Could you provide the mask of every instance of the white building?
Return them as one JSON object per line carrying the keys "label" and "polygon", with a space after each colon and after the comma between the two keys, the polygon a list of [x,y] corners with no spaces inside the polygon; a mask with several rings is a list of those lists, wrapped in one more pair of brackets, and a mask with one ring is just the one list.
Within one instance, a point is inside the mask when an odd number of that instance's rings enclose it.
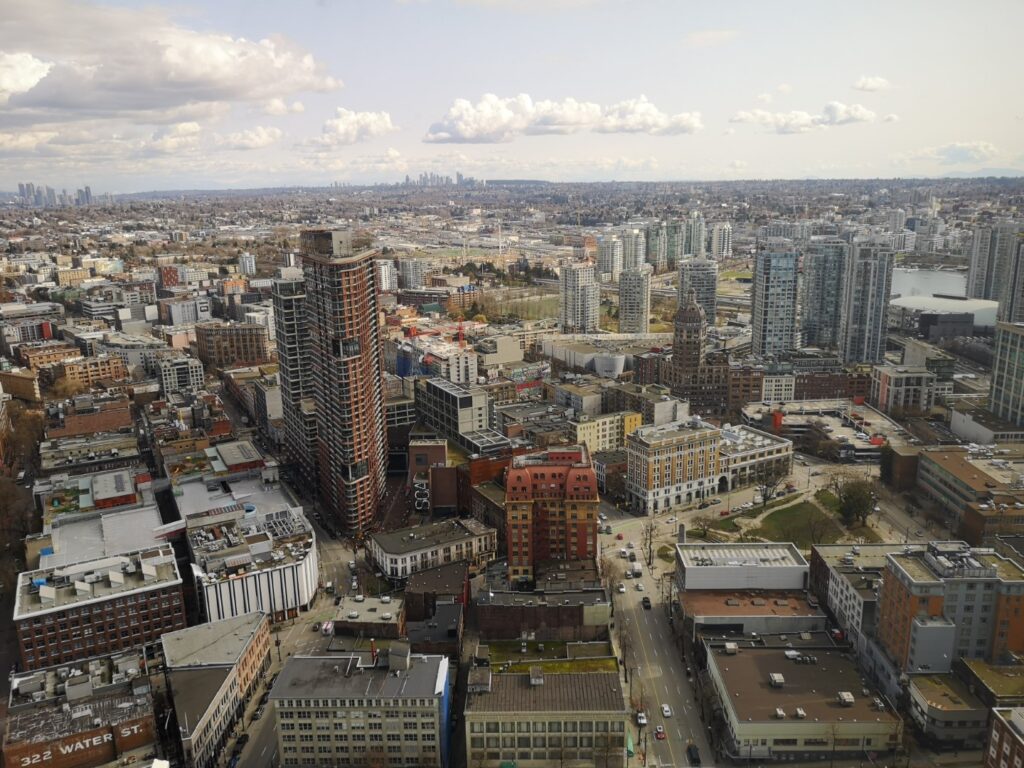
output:
{"label": "white building", "polygon": [[730,223],[722,222],[713,225],[711,235],[711,252],[710,257],[715,260],[719,260],[731,258],[732,254],[732,228]]}
{"label": "white building", "polygon": [[407,289],[415,289],[424,287],[426,274],[433,270],[433,264],[430,260],[422,258],[403,258],[398,260],[398,272],[400,287]]}
{"label": "white building", "polygon": [[622,270],[633,269],[640,266],[646,262],[646,236],[644,230],[632,227],[627,227],[621,231],[622,249]]}
{"label": "white building", "polygon": [[714,326],[717,314],[717,297],[718,263],[709,259],[697,258],[684,258],[679,263],[678,306],[684,306],[690,289],[695,292],[697,302],[704,310],[705,318],[710,326]]}
{"label": "white building", "polygon": [[676,583],[680,592],[703,590],[738,591],[748,590],[799,591],[806,589],[810,566],[793,543],[736,543],[714,544],[676,544]]}
{"label": "white building", "polygon": [[398,290],[398,272],[393,261],[389,259],[379,259],[374,261],[374,267],[376,275],[377,286],[379,293],[390,293]]}
{"label": "white building", "polygon": [[572,262],[562,265],[560,272],[560,324],[562,333],[596,333],[599,329],[600,289],[594,266],[587,262]]}
{"label": "white building", "polygon": [[245,252],[239,256],[238,264],[239,272],[243,275],[250,276],[257,274],[256,259],[255,255]]}
{"label": "white building", "polygon": [[276,337],[276,324],[274,314],[274,307],[270,304],[254,306],[245,313],[243,322],[256,324],[267,328],[269,340],[275,341]]}
{"label": "white building", "polygon": [[610,234],[602,237],[598,244],[597,269],[599,277],[602,281],[617,282],[623,267],[623,242],[618,236]]}
{"label": "white building", "polygon": [[690,212],[686,225],[684,244],[684,255],[691,255],[698,258],[704,258],[706,255],[706,245],[707,233],[705,220],[700,211],[695,210]]}
{"label": "white building", "polygon": [[652,269],[650,265],[645,265],[639,268],[622,272],[619,278],[619,333],[649,333],[651,304],[651,285]]}
{"label": "white building", "polygon": [[202,388],[204,384],[204,368],[202,362],[195,358],[189,357],[179,357],[177,358],[167,358],[160,361],[159,369],[162,391],[165,397],[175,392]]}
{"label": "white building", "polygon": [[766,402],[790,402],[794,399],[796,375],[792,374],[767,374],[763,377],[762,384],[762,400]]}
{"label": "white building", "polygon": [[474,519],[469,518],[444,520],[426,525],[387,532],[372,533],[368,541],[368,553],[372,561],[390,580],[403,581],[413,573],[453,562],[466,561],[472,569],[480,571],[496,556],[497,536],[495,530]]}

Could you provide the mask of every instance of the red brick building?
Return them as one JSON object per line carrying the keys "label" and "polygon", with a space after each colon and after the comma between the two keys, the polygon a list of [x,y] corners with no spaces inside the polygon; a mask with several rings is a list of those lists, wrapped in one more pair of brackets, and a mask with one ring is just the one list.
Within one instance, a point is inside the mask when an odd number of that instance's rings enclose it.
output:
{"label": "red brick building", "polygon": [[507,549],[510,579],[528,581],[533,580],[535,565],[548,560],[591,560],[597,555],[597,528],[599,501],[597,476],[585,446],[567,446],[538,453],[527,454],[513,458],[505,477]]}

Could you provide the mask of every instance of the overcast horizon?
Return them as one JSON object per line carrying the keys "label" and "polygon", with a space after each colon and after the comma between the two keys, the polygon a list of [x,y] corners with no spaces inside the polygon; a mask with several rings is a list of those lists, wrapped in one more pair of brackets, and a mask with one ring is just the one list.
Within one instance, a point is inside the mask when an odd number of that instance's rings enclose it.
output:
{"label": "overcast horizon", "polygon": [[[0,26],[0,190],[12,191],[20,181],[109,192],[391,183],[423,172],[489,178],[534,178],[557,182],[865,178],[930,178],[986,171],[1015,176],[1024,166],[1020,108],[1012,98],[1024,79],[1014,56],[1015,33],[1024,21],[1024,4],[1002,0],[985,4],[983,14],[967,6],[915,2],[833,7],[811,2],[737,4],[729,8],[655,0],[319,0],[285,6],[231,0],[206,6],[44,0],[5,7]],[[982,22],[986,35],[970,34]]]}

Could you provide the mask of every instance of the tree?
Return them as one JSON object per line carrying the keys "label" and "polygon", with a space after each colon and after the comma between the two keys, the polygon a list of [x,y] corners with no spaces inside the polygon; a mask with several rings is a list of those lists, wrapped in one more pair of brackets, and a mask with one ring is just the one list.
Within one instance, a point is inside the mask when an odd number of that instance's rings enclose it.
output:
{"label": "tree", "polygon": [[754,482],[754,487],[761,496],[762,509],[766,509],[769,501],[775,493],[785,482],[789,476],[788,467],[778,462],[765,463],[755,465],[752,475]]}
{"label": "tree", "polygon": [[879,475],[880,481],[887,486],[892,487],[894,478],[894,470],[895,452],[887,441],[882,446],[880,450],[880,460]]}
{"label": "tree", "polygon": [[67,399],[72,398],[89,388],[83,383],[64,377],[56,379],[52,387],[52,391],[55,398],[62,399]]}
{"label": "tree", "polygon": [[657,530],[657,526],[654,520],[650,520],[643,525],[641,532],[641,537],[642,549],[645,554],[648,566],[653,568],[653,545]]}
{"label": "tree", "polygon": [[12,458],[24,466],[29,465],[34,461],[44,432],[43,415],[41,411],[28,409],[21,403],[13,400],[9,405],[9,410],[12,429],[10,445]]}
{"label": "tree", "polygon": [[875,504],[875,495],[871,484],[867,481],[854,479],[843,482],[839,485],[836,495],[839,499],[839,509],[840,515],[846,525],[851,526],[858,523],[864,525]]}
{"label": "tree", "polygon": [[712,518],[705,516],[698,516],[691,521],[694,526],[698,529],[699,533],[702,538],[707,538],[709,529],[713,522]]}

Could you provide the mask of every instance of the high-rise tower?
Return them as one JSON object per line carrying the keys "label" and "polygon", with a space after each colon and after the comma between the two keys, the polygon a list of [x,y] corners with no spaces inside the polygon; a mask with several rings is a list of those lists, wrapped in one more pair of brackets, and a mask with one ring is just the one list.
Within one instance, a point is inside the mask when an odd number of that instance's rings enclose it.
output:
{"label": "high-rise tower", "polygon": [[773,240],[762,246],[755,257],[752,294],[752,352],[760,356],[768,356],[790,351],[796,348],[797,265],[798,257],[789,241]]}
{"label": "high-rise tower", "polygon": [[695,257],[702,258],[706,256],[706,226],[704,217],[700,212],[695,210],[690,212],[689,216],[686,223],[686,234],[684,246],[684,255],[691,255]]}
{"label": "high-rise tower", "polygon": [[609,234],[602,237],[598,244],[597,267],[599,279],[606,279],[612,282],[617,282],[623,267],[623,242],[618,236]]}
{"label": "high-rise tower", "polygon": [[732,228],[730,223],[726,222],[720,222],[713,225],[711,236],[711,258],[715,260],[719,260],[731,258],[732,254]]}
{"label": "high-rise tower", "polygon": [[305,305],[309,338],[311,375],[318,422],[317,438],[321,500],[349,536],[362,537],[374,521],[385,486],[387,445],[382,380],[383,368],[379,333],[374,261],[377,251],[353,252],[350,231],[313,230],[301,233],[306,294]]}
{"label": "high-rise tower", "polygon": [[679,268],[678,305],[682,307],[691,289],[695,293],[697,303],[703,308],[706,321],[711,325],[715,325],[717,310],[717,292],[718,266],[717,262],[707,259],[697,258],[687,258],[680,261]]}
{"label": "high-rise tower", "polygon": [[651,286],[652,266],[644,265],[636,269],[625,271],[620,275],[619,286],[619,332],[645,334],[649,332],[649,323],[651,304]]}
{"label": "high-rise tower", "polygon": [[883,361],[887,323],[887,318],[895,254],[890,250],[875,245],[855,242],[845,262],[840,315],[838,346],[843,361],[847,363],[876,363]]}
{"label": "high-rise tower", "polygon": [[801,324],[803,343],[808,346],[832,349],[837,346],[843,274],[845,259],[850,247],[845,241],[830,239],[819,241],[813,241],[807,246],[803,256],[803,270],[800,290]]}
{"label": "high-rise tower", "polygon": [[561,300],[560,305],[560,324],[562,333],[579,334],[594,333],[598,331],[600,294],[600,289],[594,266],[588,262],[569,262],[561,266],[560,277]]}

